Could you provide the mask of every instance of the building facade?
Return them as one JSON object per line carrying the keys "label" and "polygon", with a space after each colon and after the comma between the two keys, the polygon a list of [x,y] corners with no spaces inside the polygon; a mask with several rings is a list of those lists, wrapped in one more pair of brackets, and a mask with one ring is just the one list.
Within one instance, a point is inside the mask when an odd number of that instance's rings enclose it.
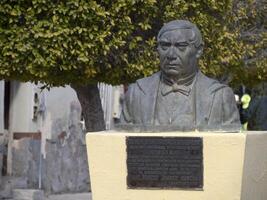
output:
{"label": "building facade", "polygon": [[[89,180],[85,142],[85,130],[80,103],[74,90],[70,86],[52,88],[49,90],[41,90],[39,85],[28,83],[0,81],[0,139],[0,166],[2,170],[1,176],[8,176],[21,177],[20,181],[19,188],[43,188],[47,193],[74,192],[82,192],[89,190]],[[104,84],[99,84],[100,95],[107,129],[111,129],[114,124],[114,119],[119,118],[120,108],[120,95],[122,91],[122,87],[114,87]]]}

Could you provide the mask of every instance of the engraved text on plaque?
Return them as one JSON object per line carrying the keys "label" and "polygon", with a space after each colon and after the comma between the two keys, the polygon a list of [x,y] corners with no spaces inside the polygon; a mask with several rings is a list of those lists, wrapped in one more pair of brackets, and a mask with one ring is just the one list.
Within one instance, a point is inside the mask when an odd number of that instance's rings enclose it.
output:
{"label": "engraved text on plaque", "polygon": [[202,138],[196,137],[127,137],[126,141],[127,149],[127,168],[128,172],[127,179],[128,188],[171,188],[194,189],[202,189],[203,185],[203,143]]}

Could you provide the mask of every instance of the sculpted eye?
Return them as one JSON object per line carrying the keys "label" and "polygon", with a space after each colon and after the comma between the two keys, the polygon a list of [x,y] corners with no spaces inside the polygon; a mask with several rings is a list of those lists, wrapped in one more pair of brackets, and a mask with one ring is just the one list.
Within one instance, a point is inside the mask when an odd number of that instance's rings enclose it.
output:
{"label": "sculpted eye", "polygon": [[171,45],[171,43],[165,42],[160,42],[159,44],[162,49],[164,50],[168,49]]}
{"label": "sculpted eye", "polygon": [[175,46],[181,50],[185,50],[189,44],[190,43],[184,42],[180,42],[182,43],[176,43]]}

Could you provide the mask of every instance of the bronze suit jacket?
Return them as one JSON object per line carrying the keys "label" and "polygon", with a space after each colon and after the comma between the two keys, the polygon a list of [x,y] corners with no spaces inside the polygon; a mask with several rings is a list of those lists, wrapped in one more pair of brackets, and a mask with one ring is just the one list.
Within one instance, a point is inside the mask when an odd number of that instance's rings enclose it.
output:
{"label": "bronze suit jacket", "polygon": [[[216,129],[229,126],[240,127],[239,113],[236,104],[233,92],[229,86],[224,85],[213,79],[209,78],[200,72],[198,72],[192,92],[194,91],[194,121],[191,123],[194,125],[194,129],[199,129],[200,126],[205,128],[210,127]],[[161,72],[158,72],[149,77],[137,80],[136,82],[130,85],[125,96],[121,119],[121,123],[145,125],[153,125],[155,118],[155,111],[158,88],[160,82]]]}

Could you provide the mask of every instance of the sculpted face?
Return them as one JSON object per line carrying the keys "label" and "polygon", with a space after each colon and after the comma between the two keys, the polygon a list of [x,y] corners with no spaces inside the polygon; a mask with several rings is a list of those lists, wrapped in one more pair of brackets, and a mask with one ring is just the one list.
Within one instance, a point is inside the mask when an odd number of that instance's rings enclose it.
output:
{"label": "sculpted face", "polygon": [[177,29],[169,31],[163,33],[159,39],[158,43],[158,50],[160,57],[160,63],[161,71],[167,76],[171,78],[183,78],[188,76],[196,72],[198,68],[197,67],[197,61],[201,54],[201,50],[196,48],[194,44],[190,43],[190,39],[194,36],[191,29]]}

